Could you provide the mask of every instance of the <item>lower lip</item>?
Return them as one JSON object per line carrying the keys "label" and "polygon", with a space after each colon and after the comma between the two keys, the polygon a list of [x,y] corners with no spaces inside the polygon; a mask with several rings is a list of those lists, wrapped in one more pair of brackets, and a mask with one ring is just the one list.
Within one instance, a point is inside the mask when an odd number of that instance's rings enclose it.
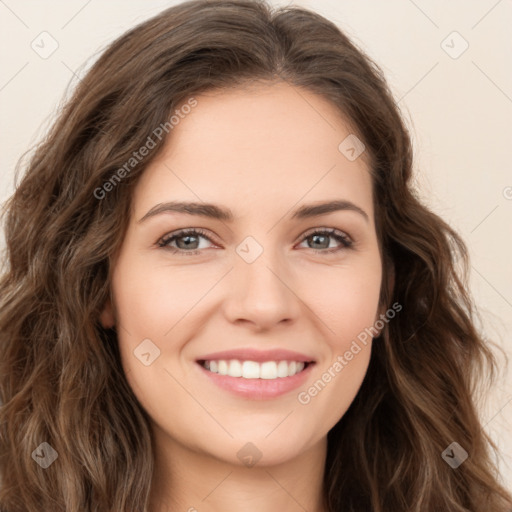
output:
{"label": "lower lip", "polygon": [[196,363],[200,370],[219,387],[236,395],[249,399],[258,400],[262,400],[274,398],[281,396],[303,385],[305,381],[308,377],[315,363],[309,363],[305,369],[291,377],[285,377],[273,379],[247,379],[240,377],[234,377],[223,375],[209,371],[200,364]]}

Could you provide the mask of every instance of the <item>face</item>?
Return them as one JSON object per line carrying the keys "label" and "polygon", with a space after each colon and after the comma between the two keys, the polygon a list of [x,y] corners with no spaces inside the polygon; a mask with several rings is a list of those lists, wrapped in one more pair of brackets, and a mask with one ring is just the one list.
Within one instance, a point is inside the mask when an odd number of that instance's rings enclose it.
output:
{"label": "face", "polygon": [[[174,127],[162,153],[148,167],[135,188],[128,230],[113,267],[112,283],[113,303],[107,303],[100,319],[105,327],[115,323],[124,371],[137,398],[150,417],[158,442],[188,449],[196,453],[241,466],[246,455],[260,457],[258,464],[273,464],[292,459],[321,443],[355,398],[368,367],[372,337],[360,336],[378,321],[382,266],[374,220],[371,177],[362,156],[348,159],[346,145],[339,146],[352,132],[330,103],[315,94],[280,83],[227,92],[213,92],[196,96],[197,106]],[[172,210],[168,202],[196,203],[203,207],[197,213]],[[307,211],[303,207],[340,200],[339,209]],[[218,217],[208,203],[230,212],[233,218]],[[210,371],[200,363],[207,359]]]}

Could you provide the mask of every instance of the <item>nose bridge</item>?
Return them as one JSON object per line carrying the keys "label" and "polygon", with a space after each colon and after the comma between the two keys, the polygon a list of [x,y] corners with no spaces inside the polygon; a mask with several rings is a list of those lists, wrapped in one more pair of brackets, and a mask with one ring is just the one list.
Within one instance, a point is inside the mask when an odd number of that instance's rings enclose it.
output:
{"label": "nose bridge", "polygon": [[287,272],[285,257],[276,249],[272,248],[269,241],[272,237],[266,237],[264,243],[260,242],[254,237],[248,236],[237,246],[229,293],[230,297],[230,312],[232,316],[252,321],[259,324],[268,324],[277,323],[285,319],[291,319],[298,314],[299,309],[297,296],[293,292],[293,283],[290,283],[290,272]]}

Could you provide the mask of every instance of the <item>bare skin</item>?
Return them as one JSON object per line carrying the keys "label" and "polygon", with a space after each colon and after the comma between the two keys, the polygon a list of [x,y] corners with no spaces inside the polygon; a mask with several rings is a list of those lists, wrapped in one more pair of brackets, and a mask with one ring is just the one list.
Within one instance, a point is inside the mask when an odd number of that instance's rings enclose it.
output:
{"label": "bare skin", "polygon": [[[136,187],[129,227],[113,268],[113,304],[107,302],[100,318],[105,326],[116,325],[123,367],[134,393],[150,417],[154,435],[156,463],[151,496],[152,512],[176,511],[323,512],[322,485],[328,433],[351,405],[367,372],[372,339],[348,360],[344,356],[358,335],[378,320],[382,267],[374,221],[371,178],[362,155],[351,162],[337,147],[352,131],[329,102],[314,94],[280,82],[232,91],[212,92],[197,96],[198,105],[174,127],[162,153],[148,167]],[[315,362],[303,386],[271,399],[246,399],[216,386],[196,361],[201,355],[243,347],[264,351],[281,347],[311,356]],[[176,212],[164,212],[139,221],[153,206],[170,201],[212,202],[233,210],[233,222]],[[364,211],[344,209],[309,218],[291,219],[293,212],[302,205],[333,200],[346,200]],[[184,236],[162,247],[157,242],[183,228],[203,228],[208,238],[196,234],[187,247]],[[145,338],[160,349],[159,356],[147,366],[133,353]],[[311,236],[316,230],[335,228],[354,243],[348,248],[330,234]],[[332,377],[316,395],[307,392],[326,372]],[[250,263],[236,251],[241,246],[253,254],[260,246],[262,253]],[[248,452],[258,461],[250,467],[242,456]],[[332,370],[339,355],[345,362],[341,371]]]}

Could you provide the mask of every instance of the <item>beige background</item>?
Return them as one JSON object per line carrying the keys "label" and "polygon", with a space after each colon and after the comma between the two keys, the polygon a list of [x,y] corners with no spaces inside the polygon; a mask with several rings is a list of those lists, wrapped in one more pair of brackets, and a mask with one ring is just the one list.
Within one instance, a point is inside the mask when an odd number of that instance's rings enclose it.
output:
{"label": "beige background", "polygon": [[[510,259],[512,244],[512,174],[510,168],[512,123],[512,36],[512,4],[511,0],[449,1],[392,0],[387,2],[346,0],[273,1],[274,6],[293,4],[312,8],[335,22],[382,67],[409,126],[414,142],[418,185],[422,195],[432,208],[459,230],[469,247],[472,259],[471,287],[480,309],[488,338],[496,339],[512,357],[512,273]],[[13,190],[15,165],[18,159],[45,131],[68,86],[72,87],[104,47],[116,37],[139,22],[178,2],[149,0],[113,0],[106,2],[79,0],[1,0],[0,5],[0,41],[2,50],[0,64],[0,201],[4,201]],[[500,447],[500,465],[503,481],[512,491],[512,363],[507,378],[502,378],[482,407],[483,422]],[[59,44],[54,53],[43,58],[31,48],[32,43],[41,53]],[[51,35],[40,35],[44,30]]]}

